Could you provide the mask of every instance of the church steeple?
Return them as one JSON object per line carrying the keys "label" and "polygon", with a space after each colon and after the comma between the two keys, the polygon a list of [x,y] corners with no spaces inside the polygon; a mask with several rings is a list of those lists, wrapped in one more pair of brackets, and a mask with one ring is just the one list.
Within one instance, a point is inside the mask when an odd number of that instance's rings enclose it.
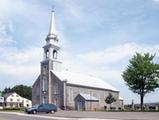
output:
{"label": "church steeple", "polygon": [[57,70],[56,68],[57,64],[62,63],[57,60],[59,60],[58,57],[60,48],[58,42],[59,42],[57,38],[57,35],[55,25],[55,12],[52,8],[51,14],[51,18],[49,32],[46,38],[46,43],[44,47],[43,46],[44,52],[43,62],[44,61],[52,61],[52,63],[55,63],[51,65],[52,70]]}
{"label": "church steeple", "polygon": [[55,13],[54,8],[52,8],[51,15],[50,27],[49,32],[47,36],[46,41],[49,43],[52,39],[54,41],[58,41],[57,36],[55,24]]}
{"label": "church steeple", "polygon": [[53,88],[51,86],[51,72],[56,71],[60,71],[61,62],[59,60],[59,52],[60,48],[58,44],[57,33],[56,34],[55,23],[55,13],[53,9],[51,12],[51,19],[49,32],[46,38],[46,44],[43,46],[44,54],[43,60],[41,62],[41,70],[40,81],[41,79],[40,86],[41,92],[40,99],[40,103],[52,103],[52,90]]}

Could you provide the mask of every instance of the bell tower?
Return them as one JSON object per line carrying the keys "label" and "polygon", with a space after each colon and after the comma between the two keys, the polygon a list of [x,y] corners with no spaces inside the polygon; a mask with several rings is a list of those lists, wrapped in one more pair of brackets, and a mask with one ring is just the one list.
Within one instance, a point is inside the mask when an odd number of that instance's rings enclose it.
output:
{"label": "bell tower", "polygon": [[59,41],[57,35],[55,27],[55,11],[53,10],[52,9],[51,14],[50,29],[48,34],[46,38],[46,43],[43,47],[44,52],[43,55],[43,60],[41,62],[41,67],[40,84],[40,103],[52,103],[52,97],[51,92],[52,88],[51,84],[51,71],[58,71],[60,70],[60,66],[61,62],[59,61],[58,60],[58,56],[60,48],[58,44]]}

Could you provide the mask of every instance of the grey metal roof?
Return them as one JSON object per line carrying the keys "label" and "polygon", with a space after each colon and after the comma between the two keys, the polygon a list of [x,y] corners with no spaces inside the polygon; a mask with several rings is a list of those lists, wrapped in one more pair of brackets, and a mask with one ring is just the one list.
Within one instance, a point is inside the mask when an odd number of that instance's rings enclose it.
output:
{"label": "grey metal roof", "polygon": [[63,81],[68,81],[66,82],[72,84],[76,85],[85,86],[104,89],[115,91],[120,91],[118,90],[114,87],[104,81],[100,79],[95,77],[82,74],[69,72],[67,71],[63,71],[59,72],[55,71],[52,71],[59,79]]}
{"label": "grey metal roof", "polygon": [[85,100],[92,101],[99,101],[99,99],[89,94],[85,94],[81,93],[78,95],[81,95]]}

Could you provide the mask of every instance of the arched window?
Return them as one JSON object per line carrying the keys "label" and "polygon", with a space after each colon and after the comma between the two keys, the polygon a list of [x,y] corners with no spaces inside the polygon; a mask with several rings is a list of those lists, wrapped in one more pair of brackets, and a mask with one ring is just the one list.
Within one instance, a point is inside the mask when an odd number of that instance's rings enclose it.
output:
{"label": "arched window", "polygon": [[53,88],[53,92],[55,95],[59,94],[58,88],[59,90],[58,86],[59,88],[58,84],[55,84]]}
{"label": "arched window", "polygon": [[57,51],[55,49],[53,52],[53,58],[56,59],[57,59]]}
{"label": "arched window", "polygon": [[43,84],[42,82],[43,87],[43,91],[47,91],[47,86],[48,88],[47,84],[47,80],[46,77],[43,77]]}
{"label": "arched window", "polygon": [[45,55],[46,53],[46,58],[49,58],[49,50],[46,50]]}
{"label": "arched window", "polygon": [[47,96],[43,96],[43,104],[47,103]]}

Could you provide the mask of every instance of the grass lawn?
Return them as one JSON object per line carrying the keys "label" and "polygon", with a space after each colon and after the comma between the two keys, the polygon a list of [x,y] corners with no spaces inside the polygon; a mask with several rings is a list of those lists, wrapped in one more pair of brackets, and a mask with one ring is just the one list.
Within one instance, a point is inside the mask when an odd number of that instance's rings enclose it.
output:
{"label": "grass lawn", "polygon": [[25,108],[3,108],[5,109],[0,109],[0,113],[1,111],[4,112],[24,112],[25,110]]}

